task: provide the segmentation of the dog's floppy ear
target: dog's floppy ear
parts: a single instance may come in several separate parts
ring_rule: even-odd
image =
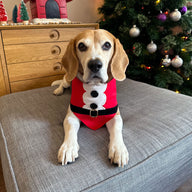
[[[62,59],[62,64],[64,68],[66,79],[69,83],[70,82],[76,77],[78,70],[79,63],[78,60],[76,53],[75,43],[75,39],[71,39],[69,43],[66,50],[64,55]]]
[[[115,38],[114,41],[114,52],[111,62],[111,72],[114,78],[119,81],[123,81],[126,77],[125,72],[127,67],[129,63],[129,60],[127,55],[123,48],[123,47],[118,39]]]

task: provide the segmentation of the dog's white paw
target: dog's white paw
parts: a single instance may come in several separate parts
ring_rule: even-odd
[[[55,80],[57,81],[53,81],[51,85],[52,86],[57,86],[61,84],[63,80]]]
[[[118,165],[119,167],[123,167],[128,164],[129,158],[129,154],[127,149],[124,143],[118,144],[120,143],[110,143],[109,146],[109,156],[108,156],[111,161],[111,163],[119,164]]]
[[[58,88],[54,90],[53,94],[58,96],[63,94],[64,90],[63,87],[58,87]]]
[[[61,146],[58,152],[58,162],[61,163],[63,164],[61,165],[66,165],[68,163],[74,162],[75,160],[78,156],[79,147],[78,143],[70,143],[64,142]]]

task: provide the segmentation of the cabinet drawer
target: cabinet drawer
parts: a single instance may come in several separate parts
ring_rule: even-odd
[[[61,59],[54,59],[56,60],[51,60],[32,62],[16,64],[12,64],[7,66],[9,75],[10,82],[12,82],[24,80],[37,78],[42,77],[51,76],[59,74],[64,74],[64,71],[61,64]]]
[[[68,41],[78,34],[79,33],[87,29],[95,29],[92,27],[88,28],[65,28],[45,29],[33,29],[13,30],[6,30],[2,31],[4,45],[20,44],[31,43],[51,42],[58,41]]]
[[[62,58],[61,57],[64,55],[68,42],[59,42],[55,43],[44,43],[32,44],[14,45],[4,46],[7,63],[8,64],[25,62],[34,61],[46,60]]]
[[[50,86],[53,81],[63,79],[63,75],[58,75],[56,76],[46,77],[35,79],[22,81],[14,82],[10,83],[11,91],[12,93],[15,92],[23,91],[42,87]]]

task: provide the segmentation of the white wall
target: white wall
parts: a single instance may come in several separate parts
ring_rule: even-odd
[[[102,5],[103,1],[104,0],[74,0],[70,2],[69,2],[67,7],[68,13],[68,18],[72,21],[90,22],[95,22],[97,21],[99,17],[98,13],[97,8]]]
[[[103,1],[104,0],[72,0],[71,2],[67,3],[68,17],[71,21],[77,21],[89,23],[90,22],[96,22],[99,18],[100,17],[98,14],[97,8],[102,5]],[[10,21],[12,18],[12,11],[16,3],[17,6],[22,1],[20,0],[3,0],[3,3],[8,14],[8,17]],[[27,4],[29,15],[30,15],[29,1]]]

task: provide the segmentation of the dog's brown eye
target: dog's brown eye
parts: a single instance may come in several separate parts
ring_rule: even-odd
[[[103,50],[109,50],[111,48],[111,44],[109,42],[105,42],[103,46],[102,47]]]
[[[80,44],[79,42],[78,49],[82,52],[87,50],[87,46],[85,44],[81,42]]]

